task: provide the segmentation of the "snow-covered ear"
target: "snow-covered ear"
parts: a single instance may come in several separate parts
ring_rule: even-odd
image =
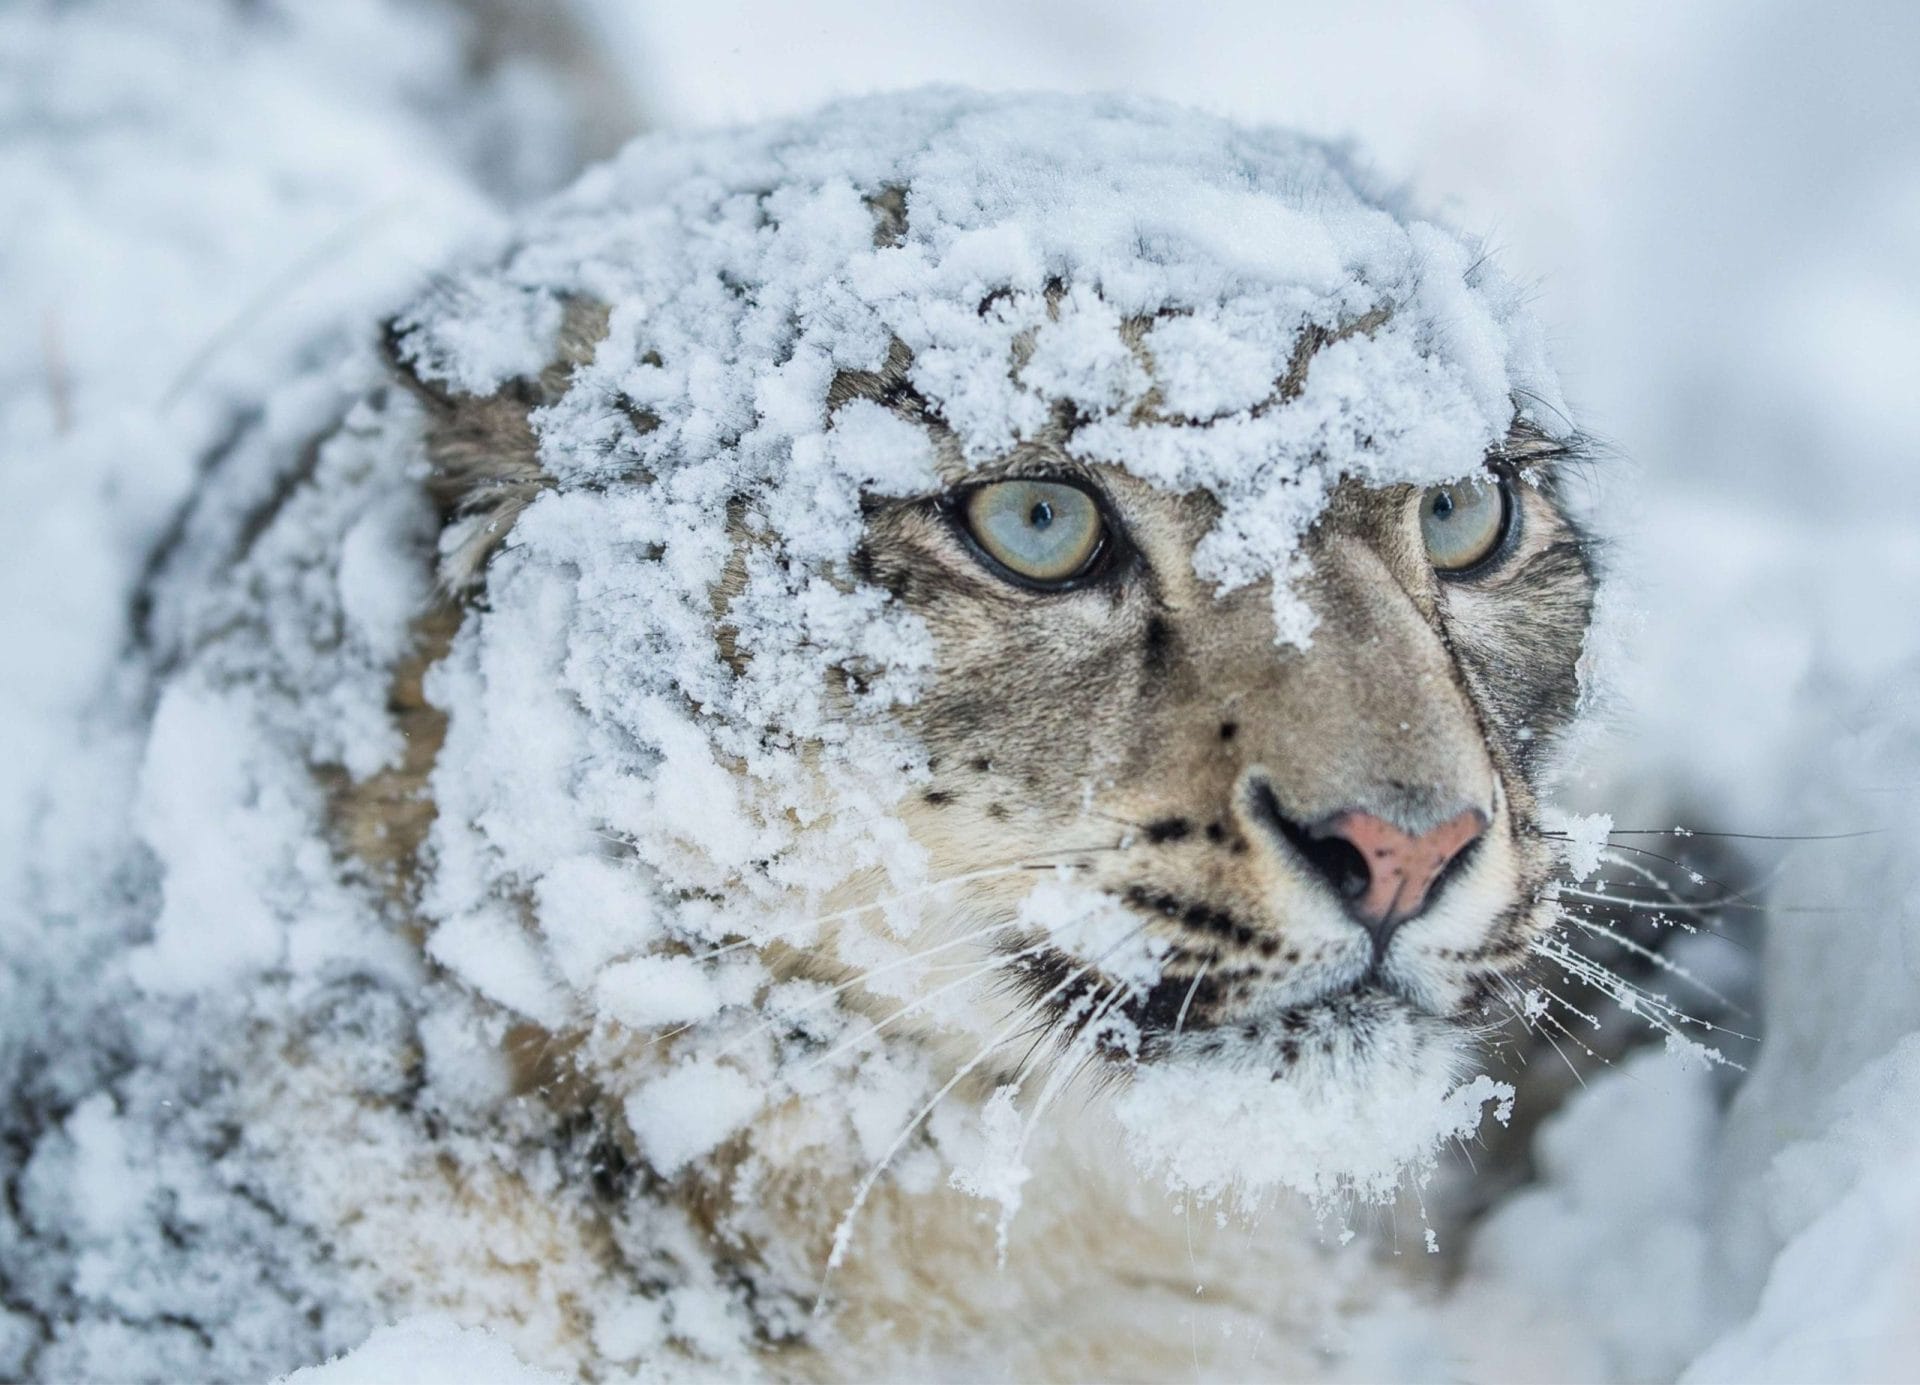
[[[551,482],[538,460],[538,440],[529,419],[533,410],[555,403],[567,390],[574,370],[588,361],[607,332],[609,309],[588,298],[570,297],[562,300],[559,326],[548,363],[535,373],[512,376],[487,393],[469,393],[437,371],[422,368],[423,357],[415,342],[417,319],[399,316],[383,325],[381,346],[395,379],[424,405],[426,414],[424,442],[430,469],[426,487],[442,516],[438,580],[450,595],[470,591],[521,513]]]

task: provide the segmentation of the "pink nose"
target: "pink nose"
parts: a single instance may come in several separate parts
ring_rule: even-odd
[[[1356,872],[1346,887],[1348,909],[1384,941],[1385,934],[1422,911],[1435,884],[1448,865],[1486,830],[1488,819],[1479,809],[1468,809],[1419,835],[1409,834],[1384,819],[1357,809],[1335,814],[1307,830],[1316,839],[1338,838],[1354,848],[1364,866],[1364,879]]]

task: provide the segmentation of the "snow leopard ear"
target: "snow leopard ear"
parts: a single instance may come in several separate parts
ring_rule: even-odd
[[[522,511],[552,482],[538,461],[538,440],[528,418],[533,410],[556,402],[566,391],[574,371],[589,360],[607,333],[609,308],[591,298],[567,297],[551,361],[535,375],[511,378],[489,395],[469,394],[422,373],[407,342],[407,325],[401,317],[384,323],[380,347],[395,378],[426,407],[424,445],[430,468],[425,486],[441,515],[439,581],[453,595],[470,591]]]

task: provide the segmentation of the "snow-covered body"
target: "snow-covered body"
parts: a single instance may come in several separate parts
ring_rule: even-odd
[[[1160,1375],[1182,1367],[1296,1376],[1322,1357],[1343,1313],[1405,1291],[1319,1241],[1299,1203],[1385,1197],[1512,1093],[1469,1069],[1469,1038],[1554,920],[1537,786],[1573,707],[1592,578],[1554,479],[1553,384],[1518,296],[1466,242],[1376,193],[1332,150],[1146,103],[934,93],[845,104],[791,125],[639,145],[539,209],[388,322],[382,344],[330,359],[226,443],[152,569],[139,634],[154,661],[156,698],[135,820],[158,869],[148,937],[125,962],[150,1004],[194,1009],[217,1130],[251,1205],[307,1236],[343,1323],[431,1309],[502,1331],[527,1360],[597,1373]],[[1051,602],[975,564],[945,507],[977,486],[1023,476],[1069,478],[1114,511],[1114,581]],[[1434,905],[1390,935],[1358,925],[1279,824],[1377,808],[1422,833],[1470,804],[1485,836]],[[1421,498],[1498,465],[1509,584],[1447,585],[1420,545]]]

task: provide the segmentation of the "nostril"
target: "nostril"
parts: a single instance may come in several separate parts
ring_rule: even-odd
[[[1372,873],[1366,858],[1359,848],[1338,835],[1318,835],[1312,830],[1283,817],[1279,820],[1281,832],[1303,859],[1328,881],[1343,900],[1359,900],[1367,894],[1372,880]]]
[[[1329,883],[1343,901],[1354,901],[1366,896],[1372,877],[1366,857],[1358,847],[1340,835],[1302,825],[1285,814],[1270,786],[1261,781],[1253,788],[1253,801],[1260,818],[1292,846],[1297,854]]]

